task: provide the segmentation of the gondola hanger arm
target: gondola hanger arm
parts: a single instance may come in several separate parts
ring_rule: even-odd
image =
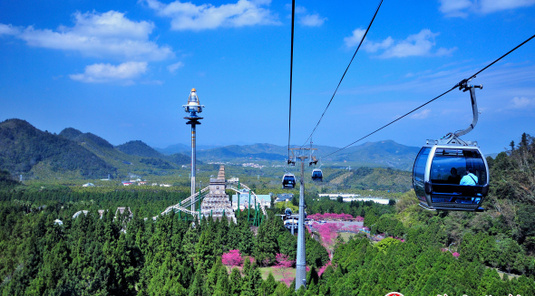
[[[463,130],[454,133],[455,138],[456,137],[460,137],[468,133],[474,129],[478,121],[478,114],[479,116],[475,91],[476,88],[482,89],[484,87],[481,85],[467,85],[470,80],[466,79],[463,79],[459,84],[459,89],[465,92],[469,90],[470,92],[471,103],[472,109],[473,118],[472,122],[469,127]]]

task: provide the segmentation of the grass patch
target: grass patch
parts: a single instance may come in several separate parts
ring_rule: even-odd
[[[283,277],[282,271],[278,268],[270,267],[264,267],[258,269],[260,270],[263,280],[266,280],[268,277],[270,272],[272,273],[276,281],[281,281]],[[294,278],[295,276],[295,268],[290,268],[286,269],[285,274],[287,277],[291,277]]]
[[[337,234],[342,238],[344,242],[348,242],[348,241],[357,234],[353,233],[345,232],[341,232]]]

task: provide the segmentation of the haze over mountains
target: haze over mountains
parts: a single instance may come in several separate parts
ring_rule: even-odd
[[[72,127],[66,128],[58,134],[42,131],[22,119],[10,119],[0,123],[0,170],[6,170],[13,176],[22,175],[26,178],[62,177],[87,179],[117,177],[122,178],[133,172],[146,174],[161,175],[173,174],[184,165],[190,165],[190,147],[183,145],[175,145],[159,151],[138,140],[115,146],[104,139],[89,132],[84,133]],[[322,158],[339,149],[335,147],[318,146],[317,157],[321,158],[322,165],[333,167],[345,167],[349,166],[384,167],[405,170],[410,170],[419,148],[406,146],[390,141],[381,141],[348,148],[332,155]],[[198,148],[198,163],[217,162],[240,164],[246,162],[261,163],[265,165],[284,165],[287,157],[287,147],[268,144],[234,145],[206,149]]]

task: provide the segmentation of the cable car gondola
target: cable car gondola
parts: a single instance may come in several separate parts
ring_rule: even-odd
[[[422,207],[431,210],[449,210],[472,211],[480,211],[484,210],[480,206],[488,192],[489,184],[489,176],[488,165],[479,148],[475,146],[469,146],[450,144],[440,144],[424,145],[416,158],[413,169],[413,187]],[[461,185],[461,179],[464,175],[472,180],[474,185]]]
[[[296,181],[295,175],[294,175],[290,173],[286,173],[282,178],[282,189],[291,189],[295,187]]]
[[[312,171],[312,175],[311,177],[313,181],[323,182],[323,174],[321,169],[315,169]]]
[[[431,210],[484,211],[480,206],[488,192],[489,184],[489,174],[488,165],[476,142],[462,141],[459,137],[466,134],[474,128],[478,119],[477,103],[475,97],[475,88],[482,88],[482,86],[466,86],[467,81],[462,81],[459,88],[464,91],[469,90],[471,95],[473,116],[473,122],[467,129],[454,133],[450,133],[445,137],[422,147],[415,160],[413,167],[413,187],[421,207]]]

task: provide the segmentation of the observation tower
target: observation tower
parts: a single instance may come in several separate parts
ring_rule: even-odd
[[[195,194],[196,180],[196,125],[201,125],[200,121],[204,117],[200,117],[197,113],[201,113],[204,106],[200,104],[195,88],[192,88],[186,105],[183,105],[188,116],[183,118],[187,120],[186,124],[191,126],[191,184],[191,193],[192,197]],[[194,201],[191,205],[191,211],[195,213],[195,204]]]

